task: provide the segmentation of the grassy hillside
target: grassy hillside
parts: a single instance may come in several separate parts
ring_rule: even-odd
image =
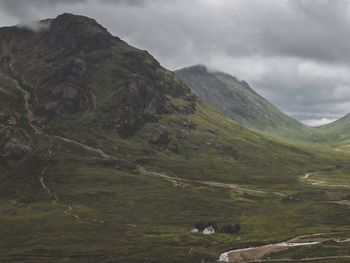
[[[324,125],[317,128],[320,133],[322,134],[323,140],[327,142],[329,144],[335,145],[339,149],[347,151],[349,150],[350,140],[350,116],[349,114],[329,124]]]
[[[283,145],[267,140],[255,133],[246,131],[202,104],[192,117],[197,126],[195,130],[190,130],[190,136],[186,139],[176,137],[178,123],[176,114],[163,118],[157,123],[148,123],[127,140],[113,133],[103,131],[89,132],[71,130],[66,136],[103,149],[117,159],[110,160],[88,152],[78,146],[53,139],[35,137],[36,150],[23,160],[9,165],[1,175],[1,246],[5,248],[0,257],[7,262],[30,261],[37,262],[135,262],[200,262],[202,258],[206,260],[216,260],[221,252],[234,248],[280,241],[307,233],[327,232],[348,230],[349,220],[349,210],[329,201],[347,199],[348,189],[325,189],[312,186],[300,180],[304,172],[338,166],[347,173],[347,158],[334,152],[331,160],[328,153],[316,149],[310,154],[311,149],[297,149],[287,144]],[[202,221],[213,222],[217,224],[241,224],[242,230],[239,235],[217,234],[212,236],[196,235],[189,233],[195,224]],[[172,142],[167,146],[157,145],[145,139],[166,127],[171,131]],[[151,171],[157,171],[173,177],[190,179],[184,182],[143,175],[136,170],[138,164]],[[206,180],[238,184],[244,189],[231,189],[204,185],[192,180]],[[50,194],[41,186],[40,177],[45,167],[45,182]],[[248,192],[245,189],[258,190],[265,192]],[[172,149],[177,142],[177,153]],[[278,196],[269,191],[284,194]]]

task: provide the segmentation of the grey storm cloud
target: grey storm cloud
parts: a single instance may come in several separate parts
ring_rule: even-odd
[[[105,26],[114,34],[122,38],[131,44],[149,51],[165,66],[171,69],[175,69],[193,64],[200,63],[228,72],[251,83],[256,90],[284,111],[307,123],[315,124],[338,118],[350,111],[350,1],[344,0],[170,0],[0,0],[0,26],[57,16],[59,13],[68,12],[86,15],[94,18]]]
[[[53,7],[58,6],[56,5],[64,4],[80,2],[86,2],[83,0],[60,0],[56,1],[42,0],[0,0],[0,4],[3,11],[9,14],[19,18],[22,20],[33,19],[36,17],[32,17],[33,10],[39,10],[44,8]]]

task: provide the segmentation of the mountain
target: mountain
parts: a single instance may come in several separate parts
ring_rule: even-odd
[[[33,122],[47,132],[61,120],[67,117],[80,112],[96,112],[103,115],[103,119],[99,119],[98,126],[113,128],[124,137],[130,135],[144,123],[157,120],[159,114],[178,111],[191,112],[196,99],[183,84],[174,80],[174,76],[160,67],[159,63],[145,52],[131,48],[118,38],[114,37],[101,26],[91,19],[66,15],[61,15],[57,19],[40,22],[50,24],[50,30],[36,33],[24,28],[5,28],[1,30],[1,53],[3,71],[7,73],[7,77],[15,78],[32,93],[30,104],[36,117]],[[171,100],[183,101],[183,106],[176,106]],[[95,122],[93,114],[90,114],[91,122]]]
[[[312,129],[289,116],[285,114],[253,90],[247,82],[239,80],[229,74],[217,71],[208,70],[204,65],[197,65],[177,70],[176,73],[201,99],[240,124],[258,131],[266,132],[294,138],[303,138],[312,139]]]
[[[305,172],[348,168],[348,156],[328,148],[294,145],[267,137],[237,124],[200,100],[175,74],[164,68],[147,52],[133,47],[111,34],[94,20],[86,17],[64,13],[56,18],[39,21],[35,30],[22,25],[0,28],[0,245],[0,262],[196,262],[216,260],[221,252],[236,246],[243,247],[283,240],[295,235],[325,229],[340,231],[349,225],[349,213],[334,201],[345,196],[342,189],[332,192],[311,186],[300,178]],[[211,236],[190,233],[194,226],[212,224],[218,233]],[[229,230],[234,224],[235,228],[235,236]]]

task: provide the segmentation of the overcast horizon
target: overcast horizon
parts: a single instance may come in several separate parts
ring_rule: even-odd
[[[287,114],[309,125],[318,125],[331,122],[350,112],[350,44],[350,1],[341,0],[195,0],[190,2],[183,0],[73,0],[0,0],[0,26],[9,26],[24,22],[54,17],[65,12],[84,15],[94,18],[112,33],[132,45],[148,51],[164,66],[172,70],[197,64],[204,64],[212,68],[229,73],[240,79],[245,80],[259,93]]]

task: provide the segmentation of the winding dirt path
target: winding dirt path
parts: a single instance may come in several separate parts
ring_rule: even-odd
[[[204,185],[209,186],[222,188],[239,190],[248,193],[269,194],[280,196],[285,196],[285,194],[277,192],[266,191],[262,190],[258,190],[245,188],[239,185],[235,184],[224,183],[211,181],[195,180],[185,179],[176,177],[172,177],[162,173],[148,171],[143,167],[138,165],[137,170],[138,172],[143,175],[156,177],[171,181],[176,181],[188,183],[195,183]]]
[[[341,200],[339,201],[334,201],[334,203],[336,203],[340,205],[347,206],[349,209],[350,207],[350,200]]]
[[[95,154],[99,155],[104,158],[108,159],[116,159],[112,156],[107,154],[102,150],[97,148],[94,148],[79,142],[74,140],[59,136],[55,135],[51,135],[52,137],[70,144],[73,144],[80,147],[89,152]]]
[[[46,165],[45,165],[41,172],[40,181],[42,187],[45,192],[46,190],[47,195],[53,199],[52,202],[53,205],[57,206],[61,206],[65,207],[64,213],[67,215],[72,216],[77,219],[80,219],[80,217],[76,214],[73,213],[73,210],[71,206],[66,204],[62,204],[59,199],[57,195],[52,193],[52,192],[48,187],[45,182],[46,176],[45,178],[48,168],[49,168],[49,164],[48,164]],[[45,156],[45,157],[48,161],[53,157],[54,153],[53,148],[52,150],[53,145],[52,144]]]
[[[307,181],[311,183],[311,185],[316,186],[332,187],[336,187],[349,188],[350,186],[350,185],[343,185],[327,184],[326,181],[320,180],[310,179],[311,176],[318,174],[325,173],[323,172],[312,172],[314,173],[309,172],[311,173],[306,173],[305,175],[301,177],[302,179]]]
[[[334,256],[316,257],[310,258],[292,259],[288,258],[274,259],[262,259],[254,260],[244,261],[241,263],[246,263],[263,262],[310,262],[314,261],[319,262],[320,260],[324,260],[341,259],[345,259],[349,258],[350,260],[350,255],[341,255],[339,256]]]
[[[43,169],[41,173],[40,181],[43,189],[46,191],[49,196],[52,196],[50,189],[47,187],[44,181],[44,177],[46,173],[48,166],[47,164]]]
[[[340,243],[350,242],[350,238],[343,239],[343,240],[335,238],[329,237],[321,237],[325,235],[330,235],[339,234],[341,233],[317,233],[315,234],[305,235],[299,236],[284,242],[275,244],[270,244],[258,247],[252,247],[241,249],[232,250],[221,254],[219,258],[219,262],[241,263],[256,262],[277,262],[286,261],[290,262],[305,261],[314,261],[326,259],[331,259],[350,258],[350,255],[335,256],[321,257],[307,258],[297,259],[299,260],[291,259],[261,259],[265,256],[274,253],[290,249],[294,247],[311,246],[322,243],[326,241],[334,241]],[[301,239],[310,238],[314,237],[319,237],[320,241],[308,241],[300,242]]]

